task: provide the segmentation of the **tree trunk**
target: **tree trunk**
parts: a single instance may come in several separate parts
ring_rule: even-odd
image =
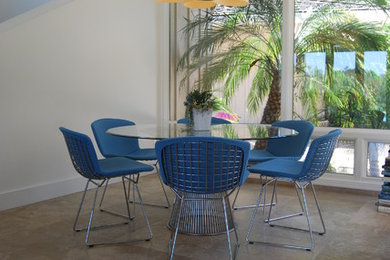
[[[279,71],[275,71],[274,75],[268,98],[261,122],[261,124],[271,124],[279,120],[281,112],[281,101],[280,82],[280,78]],[[254,149],[265,149],[267,144],[267,140],[257,140]]]

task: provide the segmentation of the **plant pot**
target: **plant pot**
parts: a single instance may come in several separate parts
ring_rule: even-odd
[[[210,130],[212,114],[212,109],[206,110],[197,109],[193,108],[192,112],[193,114],[193,129],[196,131],[206,131]]]

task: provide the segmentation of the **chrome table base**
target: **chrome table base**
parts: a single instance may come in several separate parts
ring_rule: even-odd
[[[183,201],[183,205],[178,232],[182,234],[193,235],[215,235],[226,234],[224,210],[223,206],[221,202],[222,198],[222,194],[211,194],[207,195],[199,194],[186,194],[186,200]],[[180,203],[175,199],[170,219],[168,223],[168,228],[172,230],[174,228],[176,219],[180,209]],[[227,206],[226,210],[229,228],[229,232],[234,231],[234,224],[231,216],[232,216],[231,208]],[[230,205],[228,197],[227,200],[227,205]]]

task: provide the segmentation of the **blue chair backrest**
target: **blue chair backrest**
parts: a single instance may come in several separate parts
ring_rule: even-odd
[[[211,123],[212,125],[225,124],[231,124],[231,122],[227,120],[219,118],[213,117],[212,116]],[[187,118],[184,118],[177,120],[177,123],[182,124],[189,124],[189,118],[185,117]]]
[[[297,160],[303,155],[312,135],[314,129],[314,125],[310,122],[302,120],[289,120],[277,122],[271,125],[277,127],[282,127],[298,131],[298,135],[284,138],[280,138],[272,139],[268,140],[267,146],[266,150],[276,156],[289,157],[296,157]]]
[[[91,127],[101,154],[106,157],[124,156],[128,154],[136,151],[140,149],[138,139],[136,138],[130,138],[111,135],[106,133],[107,130],[111,128],[123,126],[128,126],[135,125],[135,123],[131,121],[122,119],[106,118],[95,120],[91,125]]]
[[[160,172],[163,182],[175,190],[182,192],[204,194],[218,193],[230,190],[244,183],[249,173],[246,169],[247,165],[250,146],[248,142],[215,137],[180,137],[178,138],[166,139],[156,143],[156,152],[160,166]]]
[[[88,136],[65,128],[61,127],[59,128],[63,135],[67,146],[70,157],[75,169],[83,176],[89,179],[99,179],[104,178],[98,173],[100,170],[96,153],[91,140]]]
[[[339,137],[342,131],[339,129],[331,131],[327,134],[317,138],[313,140],[311,144],[303,165],[302,170],[297,179],[297,180],[302,181],[311,181],[319,177],[326,171],[328,167]]]

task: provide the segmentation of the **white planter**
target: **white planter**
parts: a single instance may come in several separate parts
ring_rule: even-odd
[[[210,130],[212,114],[212,109],[210,109],[206,111],[200,109],[196,109],[194,107],[192,111],[193,113],[193,124],[194,122],[193,129],[196,131],[206,131]]]

